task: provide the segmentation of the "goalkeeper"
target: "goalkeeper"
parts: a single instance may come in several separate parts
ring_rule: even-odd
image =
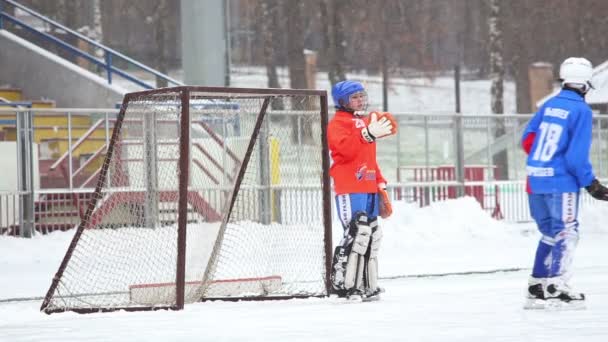
[[[333,179],[338,214],[344,229],[344,235],[334,253],[331,278],[334,289],[339,296],[364,299],[378,296],[381,291],[377,284],[378,272],[378,252],[382,235],[377,219],[379,215],[384,218],[389,217],[392,211],[386,188],[386,182],[376,162],[376,141],[396,133],[396,124],[391,114],[373,112],[366,116],[367,95],[362,83],[347,80],[335,84],[332,89],[332,96],[337,111],[328,124],[328,143],[333,163],[330,169],[330,174]]]

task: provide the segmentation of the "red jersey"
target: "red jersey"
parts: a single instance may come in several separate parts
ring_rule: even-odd
[[[330,121],[328,125],[328,140],[330,152],[333,162],[330,170],[330,174],[334,181],[335,192],[337,195],[349,193],[377,193],[378,189],[378,183],[386,183],[376,162],[376,146],[375,142],[369,144],[361,135],[361,129],[367,125],[367,119],[355,116],[351,113],[343,111],[336,111],[335,115]]]

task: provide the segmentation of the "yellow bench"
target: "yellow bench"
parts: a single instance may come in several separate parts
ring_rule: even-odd
[[[22,101],[22,91],[21,89],[13,88],[0,88],[0,98],[2,98],[8,101],[13,102],[17,102]]]

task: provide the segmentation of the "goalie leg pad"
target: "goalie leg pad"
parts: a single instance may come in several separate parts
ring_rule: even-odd
[[[370,259],[373,259],[377,258],[380,247],[380,243],[382,239],[383,235],[383,233],[378,223],[377,219],[376,219],[370,223],[371,231],[372,231],[370,247]]]
[[[362,286],[364,273],[365,257],[369,246],[371,234],[371,229],[367,221],[367,215],[362,212],[358,212],[355,217],[356,221],[351,226],[351,233],[354,237],[351,250],[347,261],[344,279],[344,288],[348,290],[354,287],[359,288]]]
[[[345,273],[348,257],[350,253],[350,246],[346,247],[342,246],[338,246],[335,248],[334,255],[332,265],[332,272],[331,277],[332,285],[335,290],[339,291],[344,289],[344,281]]]
[[[371,222],[372,230],[372,235],[370,244],[369,249],[369,257],[367,258],[366,273],[365,272],[367,286],[371,293],[377,292],[378,288],[378,253],[380,248],[380,244],[382,237],[382,231],[376,220]]]
[[[358,211],[345,229],[345,233],[340,245],[335,248],[332,264],[332,270],[331,279],[333,288],[338,291],[345,290],[346,286],[345,285],[345,277],[348,261],[352,252],[353,247],[357,241],[359,246],[362,242],[362,238],[358,237],[359,227],[358,229],[359,224],[363,225],[367,225],[367,217],[366,213],[362,211]],[[357,255],[354,255],[354,259],[357,259]],[[356,249],[361,250],[361,246]]]
[[[361,255],[365,255],[368,249],[371,233],[371,228],[366,224],[359,224],[357,234],[354,239],[351,254],[354,253]]]

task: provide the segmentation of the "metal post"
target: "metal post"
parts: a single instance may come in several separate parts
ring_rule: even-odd
[[[490,138],[492,135],[491,136],[492,129],[491,131],[492,118],[487,117],[486,138],[486,156],[488,168],[491,169],[494,176],[493,178],[496,178],[496,176],[493,163],[492,162],[492,143]]]
[[[462,115],[460,112],[460,69],[457,64],[455,67],[455,91],[456,101],[455,132],[456,163],[455,168],[455,173],[456,179],[459,184],[457,188],[457,197],[463,197],[465,192],[464,189],[465,176],[464,153],[463,136]]]
[[[192,139],[188,139],[188,169],[191,170],[193,157],[192,146]],[[188,136],[192,138],[192,116],[189,115],[187,119],[188,129]],[[188,177],[188,185],[192,185],[192,183],[193,173],[189,172]],[[180,123],[181,119],[181,118],[178,120],[177,129],[179,133],[181,129]]]
[[[184,83],[212,86],[225,86],[227,75],[225,75],[227,69],[225,65],[227,61],[226,48],[226,34],[222,31],[226,30],[225,19],[225,9],[223,5],[223,0],[208,0],[204,1],[194,0],[180,0],[181,16],[181,33],[182,65],[184,72]]]
[[[34,202],[35,195],[34,192],[34,162],[33,158],[34,152],[34,133],[33,116],[34,114],[30,111],[28,111],[27,119],[28,125],[27,135],[28,147],[28,160],[29,170],[28,174],[29,182],[29,193],[27,201],[28,215],[25,216],[31,221],[29,225],[31,232],[30,236],[35,235],[35,216],[34,209],[35,211]]]
[[[270,179],[271,175],[270,168],[270,148],[269,143],[270,121],[267,116],[263,125],[260,131],[259,140],[259,166],[260,174],[259,182],[261,186],[261,190],[259,192],[260,198],[259,202],[260,208],[259,212],[260,222],[263,224],[270,224],[271,220],[271,193],[270,186],[271,182]]]
[[[228,132],[226,119],[226,115],[224,112],[221,119],[222,129],[222,139],[223,137],[222,144],[222,171],[223,175],[220,182],[220,186],[222,190],[222,203],[226,197],[229,195],[229,191],[226,191],[225,188],[228,178],[229,173],[227,166],[228,159],[227,146],[227,136]],[[229,186],[233,186],[230,183]]]
[[[517,119],[506,119],[510,121],[511,121],[513,129],[512,138],[513,136],[513,145],[514,149],[513,150],[517,149],[519,141],[519,136],[518,131],[519,123]],[[519,179],[519,167],[514,167],[515,175],[515,180]],[[514,153],[510,153],[512,159],[516,159],[516,154]],[[508,164],[511,165],[516,165],[516,160],[513,160],[513,162]]]
[[[4,10],[3,1],[0,1],[0,30],[4,29],[3,21],[3,17],[2,13]]]
[[[223,1],[224,9],[224,18],[225,16],[224,25],[224,36],[226,47],[225,56],[226,62],[225,81],[224,86],[229,87],[231,82],[230,78],[231,68],[231,30],[230,11],[231,13],[230,6],[230,0]]]
[[[428,118],[425,114],[424,119],[425,141],[425,173],[422,181],[429,181],[435,179],[429,179],[430,169],[430,160],[429,156],[430,152],[429,141],[429,135]],[[431,189],[428,187],[424,187],[424,201],[425,205],[430,204],[430,195]]]
[[[108,84],[112,84],[112,56],[111,52],[110,52],[106,50],[105,52],[105,56],[106,70],[107,74]]]
[[[19,214],[20,236],[25,237],[32,237],[34,233],[34,200],[33,177],[33,153],[32,114],[30,110],[21,112],[17,112],[16,122],[17,130],[17,145],[18,167],[19,205]]]
[[[603,160],[602,155],[603,157],[602,148],[603,143],[602,140],[602,121],[604,121],[600,118],[597,119],[598,127],[597,132],[598,136],[597,140],[598,152],[598,164],[599,162],[598,168],[600,177],[605,177],[605,175],[603,171]]]
[[[110,143],[109,118],[109,116],[107,112],[105,114],[105,137],[106,143],[105,141],[106,147],[106,156],[109,149]],[[106,186],[111,187],[112,185],[112,181],[111,168],[108,168],[107,173],[107,178]]]
[[[381,55],[382,89],[382,107],[384,112],[388,112],[388,80],[389,76],[388,71],[388,64],[386,55],[387,53],[385,49],[382,49]],[[383,47],[385,44],[385,38],[381,38],[381,43]]]
[[[189,145],[190,137],[190,92],[184,89],[181,93],[181,107],[179,149],[179,169],[178,176],[179,180],[178,203],[178,232],[177,245],[178,249],[177,254],[176,289],[176,308],[181,311],[184,308],[185,298],[186,258],[187,238],[188,195],[189,163],[189,155],[191,151],[187,150]]]
[[[72,125],[71,114],[69,111],[67,114],[68,125],[67,129],[68,129],[68,173],[69,188],[71,192],[73,189],[73,160],[72,139]]]
[[[401,140],[401,130],[399,118],[397,116],[396,121],[397,119],[397,124],[396,143],[396,148],[397,158],[396,156],[397,162],[397,173],[399,173],[399,169],[401,166],[401,146],[400,148]]]
[[[154,228],[157,226],[158,210],[158,183],[157,160],[157,136],[156,113],[153,112],[149,114],[145,114],[143,119],[144,125],[144,165],[146,177],[146,189],[144,215],[144,226],[148,228]]]
[[[298,135],[297,133],[298,150],[301,151],[302,149],[302,126],[301,119],[302,119],[301,115],[297,115],[297,129]],[[303,167],[301,164],[303,158],[297,158],[298,162],[298,181],[301,185],[303,182],[302,171]]]

